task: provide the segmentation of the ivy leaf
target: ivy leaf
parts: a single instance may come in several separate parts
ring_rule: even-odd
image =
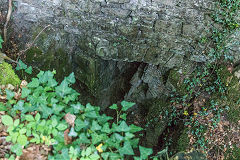
[[[5,90],[6,92],[7,98],[8,100],[12,99],[15,95],[15,93],[7,89]]]
[[[71,127],[70,134],[69,132],[68,136],[73,137],[77,137],[77,133],[75,132],[73,127]]]
[[[27,143],[27,137],[24,135],[19,135],[17,139],[17,142],[23,146],[25,146]]]
[[[55,127],[56,127],[58,123],[56,118],[53,118],[52,121],[52,126]]]
[[[108,160],[108,158],[110,154],[109,152],[103,152],[105,153],[101,153],[101,155],[104,160]]]
[[[122,121],[118,127],[117,126],[117,131],[120,132],[128,132],[130,129],[128,125],[127,125],[125,121]]]
[[[120,115],[120,119],[121,118],[126,121],[127,117],[127,114],[126,113],[122,113],[124,114]]]
[[[17,72],[18,70],[22,70],[25,69],[23,70],[27,69],[27,65],[20,60],[19,60],[16,68]]]
[[[26,115],[25,118],[27,121],[32,122],[30,121],[35,121],[33,116],[31,115]]]
[[[14,121],[14,127],[17,127],[19,125],[20,121],[21,120],[17,119]]]
[[[7,126],[12,126],[13,125],[13,121],[12,117],[11,117],[8,115],[4,115],[0,118],[2,119],[2,123]]]
[[[103,136],[101,135],[103,134],[99,135],[97,133],[93,133],[91,134],[92,140],[92,144],[94,144],[94,145],[102,141]]]
[[[1,102],[0,103],[0,111],[7,111],[7,107]]]
[[[67,129],[67,125],[63,123],[60,123],[57,127],[57,128],[59,131],[63,131],[63,130]]]
[[[31,74],[32,74],[32,66],[31,66],[26,69],[25,70],[26,73]]]
[[[14,108],[13,106],[14,110],[18,110],[22,111],[26,108],[22,107],[24,106],[24,102],[25,101],[22,100],[18,101],[18,102],[15,106],[14,104]]]
[[[61,97],[63,97],[68,94],[71,93],[72,89],[67,86],[69,85],[66,79],[64,79],[61,84],[57,87],[56,88],[56,93]]]
[[[16,153],[17,156],[21,156],[22,154],[22,146],[20,144],[16,144],[12,146],[11,149],[12,152]]]
[[[40,72],[39,75],[39,82],[42,83],[46,83],[49,79],[53,79],[53,75],[54,76],[52,72],[51,71],[48,71],[44,72]]]
[[[26,98],[31,92],[32,91],[28,89],[24,87],[23,89],[22,87],[21,98]]]
[[[39,122],[37,121],[39,121],[41,117],[39,113],[37,113],[35,117],[35,121]]]
[[[130,132],[134,133],[140,131],[144,129],[133,124],[132,124],[128,127],[130,127]]]
[[[57,86],[58,83],[57,82],[55,79],[49,79],[48,82],[48,86],[53,87]]]
[[[112,105],[108,108],[115,110],[119,109],[118,108],[117,104],[114,104]]]
[[[121,102],[122,108],[121,110],[123,111],[126,111],[130,108],[135,105],[135,103],[124,101]]]
[[[91,128],[92,132],[93,131],[101,130],[102,127],[94,120],[93,120]]]
[[[67,77],[66,78],[66,79],[68,82],[73,84],[74,82],[75,84],[76,79],[75,81],[75,76],[73,72]]]
[[[140,146],[139,145],[140,157],[143,159],[149,158],[147,157],[153,153],[153,152],[151,148],[147,148]]]
[[[74,112],[75,114],[79,113],[79,112],[84,110],[84,106],[79,103],[75,104],[72,104],[71,107],[74,108]]]
[[[26,86],[30,88],[35,88],[39,86],[39,80],[36,78],[32,78],[32,81]]]
[[[88,124],[88,122],[86,121],[84,122],[80,119],[76,119],[75,122],[75,127],[76,131],[80,131],[81,129],[86,127]]]
[[[77,141],[77,143],[78,141],[80,145],[80,143],[89,144],[90,142],[90,141],[85,134],[86,133],[81,133],[79,136],[79,137]]]
[[[109,123],[105,123],[101,131],[109,134],[110,132],[111,134],[111,129],[109,127]]]
[[[121,159],[122,158],[119,154],[111,152],[110,153],[110,159],[117,160],[117,159]]]
[[[103,114],[97,118],[98,122],[101,124],[106,124],[107,121],[113,119],[112,117],[108,116],[105,115],[107,114]]]
[[[134,155],[134,153],[131,145],[130,142],[126,141],[125,140],[124,145],[123,147],[119,149],[119,153],[122,155]]]

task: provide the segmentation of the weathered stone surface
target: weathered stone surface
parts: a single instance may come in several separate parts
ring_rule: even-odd
[[[82,1],[74,0],[56,0],[52,1],[48,0],[41,1],[33,0],[15,0],[16,9],[13,13],[13,21],[15,31],[25,35],[19,40],[24,43],[34,38],[32,35],[36,32],[35,27],[42,28],[49,24],[55,29],[49,33],[46,41],[57,41],[55,40],[65,41],[61,47],[67,47],[72,48],[68,55],[76,54],[77,42],[85,42],[87,37],[87,43],[80,51],[90,55],[94,54],[106,60],[121,60],[130,62],[134,61],[148,63],[156,65],[163,65],[169,68],[180,66],[185,55],[190,54],[191,43],[203,34],[208,20],[205,15],[208,10],[212,9],[214,2],[213,0],[194,1],[190,0],[178,1],[180,0],[155,0],[151,1],[145,0],[89,0]],[[71,43],[65,34],[70,34],[73,38]],[[1,0],[0,4],[4,4],[5,0]],[[61,33],[56,37],[55,32]],[[94,52],[87,52],[92,49]],[[37,39],[37,44],[42,45],[40,44]]]

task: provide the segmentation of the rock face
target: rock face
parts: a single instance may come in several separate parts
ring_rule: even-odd
[[[169,95],[176,87],[168,77],[169,71],[179,72],[180,73],[182,69],[191,70],[195,62],[201,63],[207,61],[207,57],[202,54],[201,47],[196,44],[200,36],[206,36],[208,27],[213,24],[208,15],[213,9],[215,0],[15,0],[13,12],[9,30],[9,36],[13,35],[23,49],[28,43],[35,42],[33,47],[25,53],[27,63],[41,69],[56,69],[59,80],[74,70],[77,80],[77,86],[82,92],[82,99],[86,101],[93,99],[96,104],[103,106],[107,106],[120,100],[124,99],[143,104],[145,100],[162,98]],[[239,34],[235,34],[228,46],[232,49],[230,53],[236,57],[236,61],[240,59],[239,54]],[[7,12],[7,0],[0,0],[0,28],[5,21],[4,17]],[[154,110],[149,105],[150,111]]]

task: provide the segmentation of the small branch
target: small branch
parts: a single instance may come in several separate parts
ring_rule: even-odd
[[[32,42],[32,43],[29,44],[26,49],[25,49],[21,51],[17,54],[18,56],[17,60],[18,59],[19,59],[20,56],[32,47],[37,39],[41,34],[41,33],[49,27],[51,26],[49,25],[48,25],[44,27],[38,34],[34,39]]]
[[[9,0],[8,15],[7,13],[6,21],[4,25],[4,32],[3,30],[4,34],[4,43],[8,42],[7,41],[7,29],[8,23],[11,17],[12,11],[12,0]]]

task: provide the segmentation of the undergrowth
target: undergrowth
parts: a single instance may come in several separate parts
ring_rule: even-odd
[[[7,89],[3,90],[2,95],[6,94],[6,103],[1,103],[1,111],[5,111],[5,114],[1,116],[2,123],[7,127],[7,134],[6,141],[13,143],[10,153],[5,158],[14,159],[18,156],[24,156],[22,152],[33,144],[40,144],[53,147],[48,154],[48,159],[54,160],[65,159],[70,159],[74,160],[79,159],[83,160],[106,159],[128,159],[130,156],[137,160],[146,159],[152,154],[152,149],[138,145],[139,141],[136,133],[143,129],[133,124],[129,125],[126,123],[127,119],[127,110],[132,107],[134,103],[122,101],[120,105],[114,104],[108,108],[116,111],[117,117],[112,117],[100,113],[100,107],[94,106],[88,103],[85,107],[78,102],[79,93],[70,87],[76,81],[73,73],[67,77],[59,84],[54,78],[55,71],[40,71],[36,78],[32,78],[31,82],[26,82],[21,84],[20,92],[15,92]],[[20,66],[17,66],[17,70],[25,70],[30,71],[24,63],[20,62]],[[134,153],[139,153],[138,155]]]
[[[230,49],[226,44],[229,37],[235,31],[240,28],[240,23],[237,18],[240,7],[240,0],[219,0],[216,4],[216,10],[211,15],[214,24],[210,26],[209,36],[203,37],[200,38],[199,45],[205,47],[204,53],[207,58],[208,56],[207,62],[197,65],[196,69],[191,73],[185,76],[182,84],[185,88],[186,94],[180,96],[176,93],[172,95],[173,112],[171,114],[172,123],[184,122],[186,127],[189,129],[190,146],[203,151],[208,155],[210,159],[214,158],[220,159],[220,157],[227,157],[234,153],[229,150],[230,148],[234,148],[231,143],[235,143],[237,141],[213,139],[209,138],[218,134],[219,126],[224,126],[223,120],[227,113],[236,103],[231,106],[227,105],[226,101],[232,101],[231,97],[228,97],[230,88],[229,83],[230,76],[226,77],[222,74],[222,70],[228,70],[225,74],[229,74],[233,76],[233,71],[234,69],[232,64],[233,56],[230,55]],[[235,92],[234,96],[238,96]],[[224,155],[221,153],[229,153]],[[224,142],[222,144],[218,141]],[[225,82],[227,79],[228,83]],[[239,90],[237,90],[238,94]]]

